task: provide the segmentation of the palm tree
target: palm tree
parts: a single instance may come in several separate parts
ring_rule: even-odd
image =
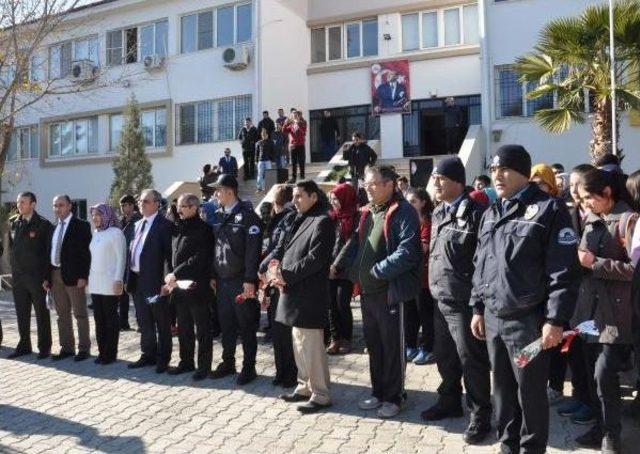
[[[621,153],[620,149],[612,150],[611,102],[612,96],[610,71],[611,65],[609,50],[609,7],[603,4],[590,6],[578,17],[559,18],[550,22],[541,32],[538,44],[534,47],[534,51],[517,59],[516,68],[523,82],[538,84],[537,88],[528,93],[528,99],[553,96],[557,98],[554,108],[542,109],[535,113],[535,118],[542,127],[553,133],[562,133],[576,123],[582,123],[586,120],[585,101],[590,103],[592,134],[590,153],[593,160],[609,152]],[[640,109],[640,0],[623,0],[614,7],[614,34],[616,63],[615,67],[617,110]]]

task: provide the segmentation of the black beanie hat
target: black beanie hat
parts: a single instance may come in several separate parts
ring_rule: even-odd
[[[431,173],[441,175],[464,185],[466,181],[465,170],[464,166],[460,158],[456,157],[448,157],[439,161],[436,166]]]
[[[514,170],[530,179],[530,177],[532,164],[530,155],[523,146],[511,144],[501,146],[497,151],[491,163],[491,167],[506,167]]]

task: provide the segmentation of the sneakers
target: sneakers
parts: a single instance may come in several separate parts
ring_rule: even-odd
[[[424,349],[420,348],[419,352],[415,358],[414,357],[413,363],[417,365],[425,365],[434,363],[436,359],[434,354],[432,352],[428,352]]]
[[[391,418],[399,414],[401,409],[399,405],[388,402],[384,402],[377,412],[377,416],[380,418]]]
[[[406,350],[406,361],[410,362],[414,360],[418,354],[419,352],[418,348],[413,348],[407,347]]]
[[[360,409],[365,410],[371,410],[380,408],[383,405],[381,401],[375,397],[371,397],[371,398],[360,401],[358,405]]]
[[[564,397],[562,393],[551,388],[548,388],[547,391],[549,406],[552,406],[558,404]]]
[[[592,425],[595,421],[594,415],[589,407],[584,404],[581,409],[571,415],[571,422],[575,424],[582,425]]]

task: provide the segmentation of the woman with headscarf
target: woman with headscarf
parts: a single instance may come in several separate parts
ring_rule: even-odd
[[[330,267],[330,292],[331,296],[329,314],[331,341],[326,353],[334,355],[350,353],[353,327],[353,318],[350,304],[353,291],[353,284],[347,277],[345,270],[336,268],[335,264]],[[355,188],[346,182],[336,186],[330,193],[330,201],[332,208],[330,214],[336,223],[336,238],[332,257],[334,261],[348,241],[357,225],[358,219],[358,200]]]
[[[531,170],[530,181],[538,185],[541,190],[555,197],[558,196],[558,189],[556,181],[556,177],[551,167],[545,164],[538,164],[533,166]]]
[[[117,357],[119,333],[118,300],[123,291],[123,278],[126,261],[126,242],[124,234],[117,226],[117,219],[115,211],[109,206],[105,204],[100,204],[91,207],[90,211],[95,231],[90,244],[91,262],[88,283],[88,290],[91,296],[96,329],[96,336],[99,354],[95,362],[104,365],[115,362]]]

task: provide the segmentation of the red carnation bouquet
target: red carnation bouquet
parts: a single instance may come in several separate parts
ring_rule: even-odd
[[[596,326],[594,320],[589,320],[581,323],[573,329],[569,330],[563,332],[563,344],[561,350],[562,353],[567,353],[574,338],[579,335],[588,336],[586,335],[599,336],[599,331]],[[519,368],[524,368],[537,356],[542,352],[542,339],[539,338],[516,353],[514,357],[514,361]]]

